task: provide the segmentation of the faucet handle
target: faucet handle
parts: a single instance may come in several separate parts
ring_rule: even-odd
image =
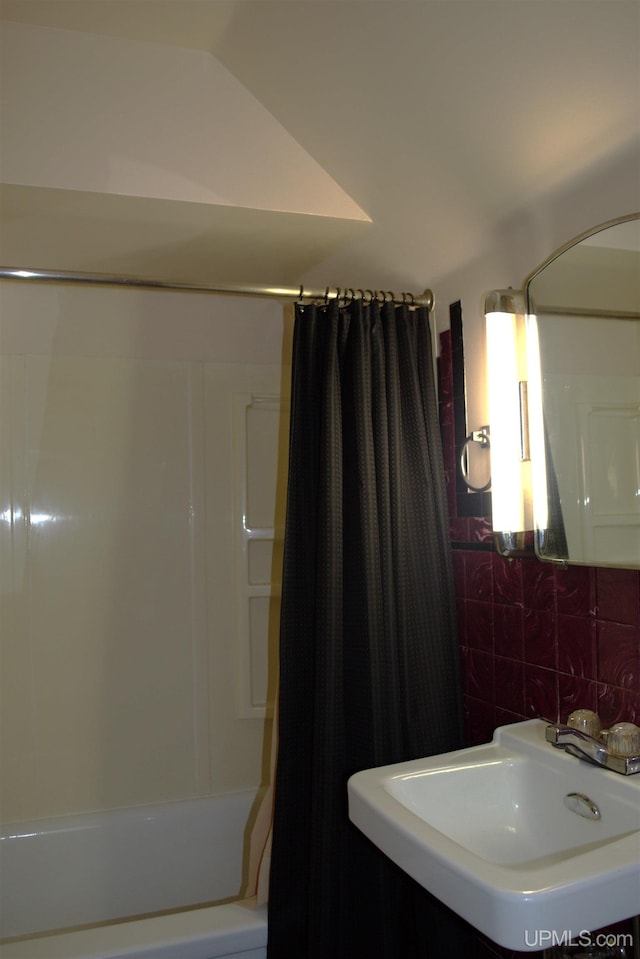
[[[636,724],[625,722],[615,723],[609,730],[607,737],[607,750],[614,755],[622,757],[635,757],[640,755],[640,729]]]
[[[601,733],[601,724],[599,716],[594,711],[586,709],[579,709],[574,711],[568,716],[567,723],[569,727],[577,729],[585,733],[595,739],[599,738]]]

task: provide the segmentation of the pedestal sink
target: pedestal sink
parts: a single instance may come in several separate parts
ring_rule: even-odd
[[[491,743],[429,758],[358,772],[348,782],[350,820],[385,854],[426,889],[497,944],[524,952],[542,949],[541,943],[562,942],[640,913],[640,775],[623,776],[581,760],[545,742],[545,721],[532,720],[498,728]]]

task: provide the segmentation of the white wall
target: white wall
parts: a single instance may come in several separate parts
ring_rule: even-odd
[[[521,288],[525,277],[555,250],[573,237],[599,223],[640,210],[640,152],[637,148],[616,155],[575,180],[569,178],[556,190],[535,203],[523,197],[520,212],[496,230],[487,232],[486,245],[473,260],[461,263],[455,271],[434,281],[438,327],[440,331],[449,327],[448,307],[451,302],[461,299],[463,314],[468,424],[469,431],[488,422],[486,389],[483,304],[486,293],[493,289]]]
[[[262,512],[274,512],[277,477],[277,430],[270,424],[270,444],[252,446],[234,416],[234,396],[280,396],[282,384],[283,319],[281,305],[275,301],[102,289],[47,287],[4,282],[0,287],[0,650],[3,662],[0,704],[0,814],[5,821],[188,797],[256,785],[261,781],[266,727],[259,708],[248,711],[242,697],[247,672],[257,688],[267,685],[267,621],[246,636],[242,593],[237,587],[240,511],[239,487],[248,477],[234,474],[234,448],[245,442],[249,477],[263,476]]]
[[[366,219],[365,215],[267,110],[211,54],[201,51],[4,21],[0,31],[0,115],[3,133],[0,156],[2,182],[19,185],[220,205]]]

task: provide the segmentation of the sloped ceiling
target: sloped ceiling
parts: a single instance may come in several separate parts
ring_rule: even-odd
[[[277,170],[253,156],[258,190],[220,202],[205,198],[105,191],[86,183],[70,198],[70,184],[25,183],[8,176],[3,203],[4,263],[48,267],[56,257],[74,268],[244,282],[312,283],[419,290],[472,258],[518,211],[629,151],[637,154],[640,141],[640,3],[628,0],[219,0],[3,0],[0,10],[6,21],[162,46],[173,64],[180,49],[192,52],[191,64],[206,53],[216,65],[207,82],[218,83],[223,67],[235,81],[234,95],[251,97],[291,150],[281,154],[291,166],[280,180],[280,204],[256,198],[272,189]],[[330,184],[335,206],[300,206],[300,194],[318,198],[309,171],[313,168],[317,183]],[[225,131],[207,129],[207,115],[201,117],[206,142],[220,140]],[[251,131],[246,130],[246,150],[252,151]]]

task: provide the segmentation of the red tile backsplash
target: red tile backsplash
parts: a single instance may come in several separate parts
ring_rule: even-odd
[[[493,558],[491,552],[466,552],[465,559],[465,579],[466,599],[487,602],[492,602],[494,593],[493,588]]]
[[[595,598],[595,569],[582,566],[569,566],[563,570],[556,567],[556,601],[558,613],[583,617],[593,616],[595,612],[594,608]]]
[[[550,610],[531,609],[527,607],[524,611],[524,661],[530,664],[557,671],[558,665],[556,634],[556,618]]]
[[[618,687],[631,690],[640,688],[640,643],[638,639],[639,627],[606,622],[596,621],[597,660],[597,672],[599,681]]]
[[[482,703],[481,716],[488,717],[487,706],[514,711],[521,719],[537,715],[563,720],[573,708],[595,708],[600,703],[605,713],[602,718],[606,724],[623,719],[640,723],[640,625],[600,619],[600,610],[606,609],[610,615],[629,618],[629,602],[616,603],[619,581],[610,571],[576,566],[577,574],[545,564],[532,557],[511,561],[457,542],[454,551],[455,586],[460,623],[460,647],[527,667],[522,671],[514,671],[524,685],[520,691],[523,698],[521,708],[489,694],[500,686],[486,682],[483,688],[475,679],[467,688],[466,704],[469,728],[475,730],[473,741],[477,742],[478,726],[473,713]],[[638,587],[640,573],[624,570],[633,576],[622,578],[626,597]],[[481,735],[488,738],[496,724],[488,729],[480,723]],[[590,600],[597,590],[602,603],[596,608]],[[505,675],[505,663],[500,663],[501,675]],[[488,664],[483,663],[483,676],[488,672]]]
[[[493,610],[494,651],[497,656],[506,657],[519,662],[524,662],[524,610],[520,607],[495,604]]]
[[[586,616],[569,616],[559,613],[557,619],[558,671],[579,678],[595,680],[597,676],[596,649],[596,637],[595,620]]]
[[[637,572],[633,570],[613,569],[599,569],[596,578],[596,612],[598,619],[617,623],[640,626],[640,592]]]
[[[525,607],[530,609],[554,611],[556,598],[555,568],[550,564],[535,560],[523,563],[523,599]]]
[[[518,558],[509,563],[505,563],[497,553],[492,555],[494,591],[494,601],[499,604],[522,607],[524,606],[523,579],[522,563]]]

